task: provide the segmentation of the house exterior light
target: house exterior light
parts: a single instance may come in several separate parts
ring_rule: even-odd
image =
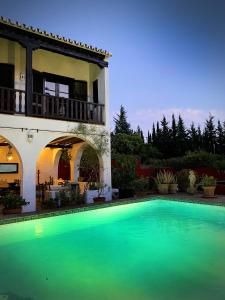
[[[27,134],[27,140],[30,144],[31,142],[32,144],[33,138],[34,137],[32,132],[31,131],[30,129]]]
[[[7,161],[11,161],[13,159],[12,148],[9,144],[7,155],[6,153],[6,157]]]

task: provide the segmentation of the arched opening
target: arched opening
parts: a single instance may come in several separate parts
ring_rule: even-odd
[[[83,152],[80,161],[80,166],[79,173],[80,181],[91,182],[95,182],[100,181],[100,169],[98,156],[96,152],[92,147],[88,146],[83,150]]]
[[[10,191],[12,191],[17,194],[21,194],[21,189],[23,176],[22,165],[22,161],[20,157],[19,153],[15,146],[8,140],[4,137],[0,135],[0,196],[1,196]]]
[[[66,181],[71,180],[71,173],[70,160],[66,159],[66,157],[64,157],[64,152],[62,152],[59,159],[58,168],[58,179],[66,180],[68,180]]]
[[[95,181],[99,180],[100,176],[99,160],[95,150],[90,145],[88,142],[74,136],[63,136],[50,141],[42,150],[39,155],[36,165],[37,179],[36,181],[37,185],[37,208],[41,208],[41,203],[49,200],[47,199],[57,198],[58,194],[58,191],[67,185],[78,187],[82,194],[87,181]],[[93,175],[92,177],[88,176],[89,172]]]

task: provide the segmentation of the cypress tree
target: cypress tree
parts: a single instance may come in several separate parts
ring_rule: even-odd
[[[132,134],[132,132],[131,127],[127,120],[126,112],[123,106],[121,105],[120,109],[120,113],[116,115],[118,116],[116,117],[114,117],[115,127],[115,131],[114,129],[115,134],[121,133],[128,134],[128,135]]]
[[[144,144],[144,141],[145,143],[143,131],[141,129],[139,125],[138,125],[136,133],[139,134],[139,135],[141,138]]]
[[[195,127],[194,123],[192,121],[189,131],[189,148],[188,150],[194,151],[198,151],[199,149],[199,142],[198,131]]]
[[[216,152],[219,154],[224,154],[225,152],[225,122],[223,123],[223,127],[220,121],[218,121],[218,123],[216,131]]]
[[[197,146],[198,144],[197,149],[198,151],[202,150],[203,146],[202,135],[201,129],[199,124],[197,130],[198,142]]]
[[[159,149],[164,155],[167,158],[171,156],[171,131],[168,125],[169,123],[167,121],[165,116],[163,116],[163,118],[161,122],[161,130],[159,144]]]
[[[214,123],[214,116],[213,116],[210,114],[208,119],[206,119],[204,131],[203,136],[203,142],[204,148],[207,152],[214,153],[215,153],[216,139],[216,131]]]
[[[147,143],[150,144],[152,143],[152,137],[149,131],[148,130]]]
[[[172,135],[174,142],[176,140],[177,132],[177,127],[175,117],[173,113],[172,116],[172,128],[171,126],[172,131]]]
[[[188,149],[188,145],[187,131],[185,127],[184,122],[181,116],[179,115],[177,126],[177,144],[176,142],[177,150],[177,155],[179,156],[183,156]]]
[[[155,147],[156,139],[156,132],[154,123],[153,122],[152,131],[152,143]]]

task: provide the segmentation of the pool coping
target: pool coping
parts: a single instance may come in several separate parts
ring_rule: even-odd
[[[115,201],[111,201],[103,203],[79,207],[60,210],[47,212],[42,212],[40,213],[36,212],[27,215],[23,214],[18,216],[0,219],[0,225],[4,225],[14,223],[33,220],[63,215],[72,214],[104,208],[116,206],[129,204],[149,201],[160,200],[170,201],[183,202],[195,204],[199,204],[217,206],[221,206],[225,207],[225,201],[220,201],[220,202],[213,200],[200,198],[198,195],[189,196],[176,194],[177,195],[149,195],[145,197],[139,198],[132,198]]]
[[[37,213],[26,215],[21,215],[13,217],[2,219],[0,219],[0,225],[4,225],[14,223],[33,220],[63,215],[69,214],[73,214],[81,212],[90,211],[92,210],[104,208],[116,206],[127,204],[135,203],[148,201],[153,199],[152,199],[148,197],[144,198],[138,199],[140,198],[133,199],[135,198],[125,200],[117,201],[111,201],[99,204],[91,205],[80,207],[72,208],[56,211],[47,212]]]

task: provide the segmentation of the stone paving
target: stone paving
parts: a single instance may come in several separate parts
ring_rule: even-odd
[[[120,199],[102,203],[85,205],[77,207],[62,208],[58,209],[38,211],[39,212],[26,213],[18,215],[4,215],[0,213],[0,225],[23,221],[60,215],[67,214],[75,213],[107,207],[132,203],[137,202],[153,200],[158,199],[179,201],[182,202],[187,202],[203,204],[212,205],[225,206],[225,195],[219,195],[214,198],[203,198],[201,193],[193,195],[182,193],[178,193],[176,194],[163,195],[155,194],[150,194],[144,197],[137,197],[126,199]]]

